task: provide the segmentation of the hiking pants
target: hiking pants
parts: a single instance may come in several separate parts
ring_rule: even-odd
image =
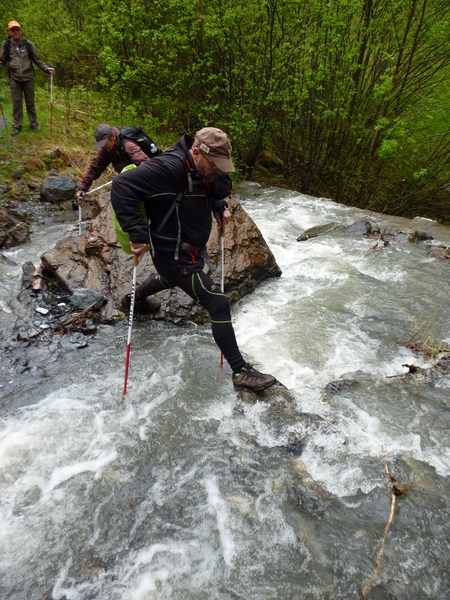
[[[23,98],[25,98],[26,109],[31,128],[37,128],[38,126],[35,104],[34,85],[34,80],[20,81],[10,78],[10,85],[13,110],[13,128],[19,130],[22,128],[23,116]]]
[[[215,341],[234,373],[239,372],[245,363],[238,347],[231,319],[231,313],[229,301],[216,284],[202,270],[186,275],[171,276],[170,281],[166,278],[156,275],[152,275],[136,288],[136,296],[142,298],[160,291],[177,286],[208,311],[210,317],[213,337]]]

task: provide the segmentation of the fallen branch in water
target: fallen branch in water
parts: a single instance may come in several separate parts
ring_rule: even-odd
[[[365,252],[365,256],[377,250],[382,247],[386,247],[391,245],[389,241],[385,239],[381,233],[378,236],[377,240],[374,245],[373,245]]]
[[[396,497],[404,494],[409,490],[409,485],[398,484],[396,480],[390,472],[388,467],[387,460],[384,452],[384,448],[382,448],[385,472],[386,472],[387,478],[391,485],[391,505],[389,517],[384,529],[383,535],[378,552],[376,557],[374,570],[368,582],[364,587],[362,593],[362,598],[367,598],[372,590],[375,583],[380,576],[381,572],[381,564],[384,554],[386,540],[393,521],[396,503]]]
[[[95,318],[95,314],[91,311],[95,305],[94,303],[83,310],[67,320],[59,324],[52,329],[54,333],[66,334],[74,331],[78,331],[82,330],[85,326],[86,318]]]

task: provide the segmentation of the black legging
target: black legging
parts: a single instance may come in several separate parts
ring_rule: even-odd
[[[234,373],[238,373],[245,364],[244,360],[238,347],[231,318],[230,304],[226,296],[204,271],[200,270],[184,275],[171,273],[170,278],[153,276],[153,283],[150,278],[137,288],[137,293],[142,296],[173,287],[178,286],[194,300],[207,310],[210,317],[213,337],[215,341]],[[158,281],[154,280],[158,277]]]

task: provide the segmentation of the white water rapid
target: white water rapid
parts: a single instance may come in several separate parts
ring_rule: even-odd
[[[409,364],[426,369],[438,359],[412,353],[408,343],[450,344],[450,263],[403,237],[375,250],[376,239],[335,230],[300,243],[295,240],[306,228],[333,222],[349,225],[368,216],[364,211],[281,189],[246,184],[239,187],[238,198],[260,228],[283,273],[232,306],[237,339],[245,357],[280,380],[295,398],[295,413],[270,412],[265,402],[243,403],[233,388],[228,367],[220,369],[220,355],[207,326],[179,327],[164,323],[137,321],[134,326],[127,398],[121,406],[127,325],[102,326],[86,348],[68,352],[58,364],[50,364],[47,378],[2,381],[0,419],[0,598],[8,600],[358,600],[369,582],[371,600],[442,600],[450,598],[449,563],[450,436],[449,432],[450,376],[407,375]],[[22,261],[37,259],[61,233],[62,225],[36,230],[31,244],[2,253],[12,262],[1,262],[0,323],[12,318],[8,299],[18,291]],[[398,500],[378,572],[371,578],[391,506],[391,485],[385,473],[385,460],[392,475],[408,489]]]

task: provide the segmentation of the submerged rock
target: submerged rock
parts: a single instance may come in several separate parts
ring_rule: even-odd
[[[295,398],[286,386],[277,380],[274,385],[262,391],[254,391],[243,388],[236,390],[241,400],[246,403],[254,403],[260,401],[264,402],[271,406],[277,406],[281,405],[287,408],[295,407]]]
[[[306,241],[310,239],[337,229],[338,229],[342,226],[337,223],[329,223],[312,227],[306,230],[301,234],[297,237],[297,241]]]
[[[369,220],[359,220],[349,225],[333,222],[312,227],[302,232],[295,240],[304,241],[332,232],[337,232],[347,235],[362,235],[366,237],[376,239],[375,243],[367,252],[372,252],[390,246],[394,243],[407,243],[416,245],[423,244],[427,253],[437,258],[450,260],[450,246],[444,242],[438,243],[434,242],[434,234],[448,238],[448,228],[426,219],[417,218],[412,220],[390,217],[391,220],[398,221],[400,226],[404,225],[404,229],[397,229],[390,223],[386,223],[381,226]],[[385,216],[374,212],[374,216],[379,216],[381,221]],[[416,229],[417,225],[421,225],[421,229]]]
[[[332,231],[340,231],[347,234],[354,235],[376,236],[380,234],[379,227],[374,223],[368,220],[359,220],[349,225],[345,225],[340,223],[331,223],[315,226],[306,230],[300,235],[297,237],[297,241],[305,241]]]
[[[103,294],[95,290],[86,288],[79,288],[71,295],[71,303],[77,308],[82,309],[91,308],[94,310],[99,310],[109,299]]]
[[[240,402],[246,404],[254,404],[258,402],[262,404],[264,408],[259,417],[262,424],[269,429],[274,436],[279,439],[279,446],[289,454],[298,455],[300,454],[310,433],[326,423],[319,415],[302,412],[299,408],[295,397],[289,389],[278,380],[274,385],[263,391],[257,392],[241,388],[237,391]],[[240,413],[245,412],[242,404],[235,409]]]

